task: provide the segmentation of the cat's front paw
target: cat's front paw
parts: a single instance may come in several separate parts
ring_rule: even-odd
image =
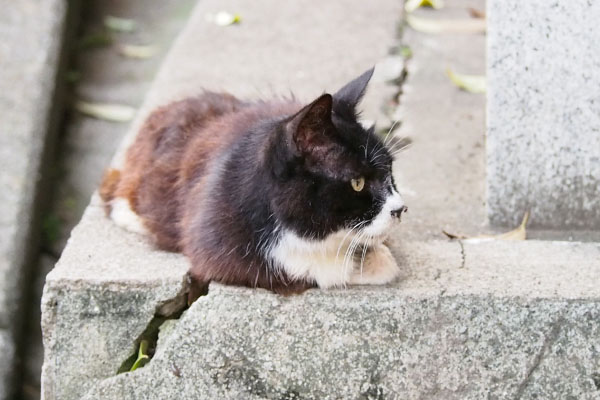
[[[379,244],[367,250],[363,263],[358,265],[351,275],[350,284],[359,284],[380,285],[389,283],[400,275],[400,270],[395,259],[388,247],[382,244]]]

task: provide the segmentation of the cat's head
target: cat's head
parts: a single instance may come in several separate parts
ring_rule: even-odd
[[[347,84],[333,95],[323,94],[284,122],[282,137],[285,141],[285,166],[278,175],[284,189],[276,195],[275,206],[286,227],[305,237],[323,238],[328,235],[353,229],[375,239],[382,239],[393,225],[399,221],[401,213],[407,209],[396,188],[392,174],[392,155],[383,138],[376,134],[374,126],[365,129],[358,120],[359,113],[355,110],[365,91],[373,72],[372,68]]]

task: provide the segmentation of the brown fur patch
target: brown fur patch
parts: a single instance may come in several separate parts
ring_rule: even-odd
[[[110,168],[105,172],[99,190],[99,194],[105,205],[105,210],[107,215],[109,215],[111,210],[110,201],[114,198],[114,194],[121,178],[121,174],[119,170]]]

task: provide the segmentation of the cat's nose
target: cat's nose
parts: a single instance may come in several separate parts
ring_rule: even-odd
[[[391,213],[393,217],[400,218],[402,213],[405,212],[409,211],[408,210],[407,206],[403,206],[395,210],[392,210]]]

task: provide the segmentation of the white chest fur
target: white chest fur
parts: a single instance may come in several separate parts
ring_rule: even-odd
[[[305,279],[313,281],[321,288],[339,287],[344,286],[351,281],[351,277],[355,270],[354,254],[361,243],[361,237],[348,230],[344,230],[328,236],[325,240],[314,240],[302,238],[293,232],[285,230],[278,243],[272,247],[267,256],[274,261],[277,267],[281,268],[291,277],[297,279]]]

